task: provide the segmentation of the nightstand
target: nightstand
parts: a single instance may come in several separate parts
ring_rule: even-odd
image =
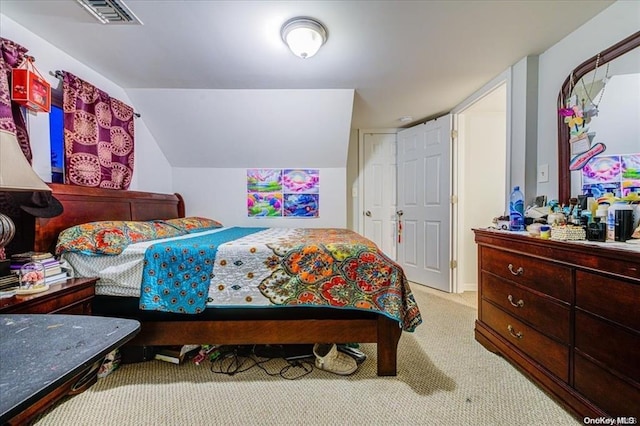
[[[76,278],[52,284],[48,290],[43,292],[29,295],[19,295],[9,298],[0,299],[0,314],[55,314],[72,314],[91,315],[91,307],[92,301],[95,295],[95,285],[98,279],[96,278]]]

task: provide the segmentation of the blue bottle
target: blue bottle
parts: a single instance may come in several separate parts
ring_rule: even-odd
[[[509,207],[510,229],[512,231],[525,231],[524,220],[524,197],[522,192],[520,191],[519,186],[515,186],[511,194],[510,199]]]

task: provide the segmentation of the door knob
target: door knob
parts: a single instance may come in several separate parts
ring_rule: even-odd
[[[397,216],[400,216],[400,218],[403,214],[403,210],[400,210],[396,212]]]
[[[366,216],[371,217],[372,215],[371,211],[367,210],[365,213]]]

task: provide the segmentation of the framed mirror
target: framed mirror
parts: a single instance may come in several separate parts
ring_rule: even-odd
[[[584,62],[574,69],[562,85],[558,100],[558,106],[561,111],[558,115],[558,170],[559,183],[558,194],[560,203],[567,203],[570,197],[582,194],[582,169],[571,171],[583,165],[579,161],[585,162],[596,154],[600,155],[640,153],[640,30]],[[571,121],[570,110],[575,103],[579,106],[582,122]],[[615,111],[621,111],[631,117],[626,119]],[[582,126],[583,132],[574,130]]]

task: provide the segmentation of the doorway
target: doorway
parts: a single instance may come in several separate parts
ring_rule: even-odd
[[[449,291],[455,293],[477,290],[477,252],[472,229],[490,226],[493,217],[503,212],[505,208],[505,192],[507,188],[509,141],[510,76],[506,71],[479,90],[452,111],[453,127],[457,133],[452,150],[451,185],[454,198],[451,215],[451,256],[446,263],[454,265]],[[359,145],[359,171],[358,188],[351,194],[358,199],[358,210],[356,216],[357,229],[363,236],[366,211],[364,197],[367,186],[376,184],[364,178],[365,174],[364,134],[396,133],[399,129],[383,129],[381,130],[360,130]],[[397,234],[385,232],[379,234],[394,246],[386,250],[397,255]],[[388,205],[394,204],[396,191],[384,191],[385,196],[391,197]],[[388,210],[387,219],[393,224],[391,210]],[[490,177],[488,172],[496,173]]]
[[[493,218],[504,213],[505,205],[505,189],[507,185],[507,113],[508,109],[507,82],[503,81],[496,86],[485,91],[475,100],[462,107],[456,114],[455,126],[458,136],[454,175],[457,181],[454,186],[458,201],[457,208],[457,217],[454,221],[454,259],[457,259],[457,267],[454,274],[454,292],[477,291],[477,250],[472,229],[490,226]]]

